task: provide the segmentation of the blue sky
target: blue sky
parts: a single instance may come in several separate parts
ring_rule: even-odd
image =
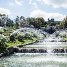
[[[46,21],[48,17],[49,18],[55,18],[55,20],[63,20],[63,19],[67,14],[67,0],[0,0],[0,13],[3,13],[1,14],[5,13],[6,14],[12,19],[16,18],[16,16],[20,16],[29,17],[43,17]]]

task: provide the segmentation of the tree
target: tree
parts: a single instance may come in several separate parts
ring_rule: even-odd
[[[32,24],[35,28],[35,18],[29,17],[27,18],[26,19],[27,25],[31,26]]]
[[[32,18],[28,17],[27,16],[26,21],[28,24],[29,25],[30,25],[31,19]]]
[[[67,15],[64,19],[64,28],[67,28]]]
[[[64,27],[64,22],[60,22],[60,29],[63,29]]]
[[[10,19],[8,17],[6,24],[6,26],[11,27],[15,26],[14,25],[14,22]]]
[[[18,30],[20,23],[20,21],[19,16],[17,16],[15,20],[15,25]]]
[[[4,14],[0,14],[0,26],[2,26],[2,27],[6,25],[7,20],[8,16]]]
[[[40,17],[34,18],[30,17],[32,18],[29,17],[27,18],[26,19],[29,25],[33,25],[35,28],[39,28],[46,25],[46,23],[44,19],[45,18]]]
[[[38,28],[42,27],[45,23],[44,19],[42,17],[38,17],[34,20],[36,21],[35,26],[37,28]]]
[[[51,18],[51,22],[54,22],[54,18]]]
[[[25,17],[21,16],[20,19],[20,24],[21,28],[22,26],[26,26],[26,21]]]

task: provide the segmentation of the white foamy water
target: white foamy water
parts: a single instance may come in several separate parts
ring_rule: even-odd
[[[67,58],[59,57],[49,56],[45,57],[43,56],[39,56],[41,57],[36,57],[29,59],[27,59],[27,62],[37,63],[40,62],[56,62],[63,63],[67,63]],[[62,58],[62,59],[61,60],[61,58]]]
[[[67,53],[57,53],[59,54],[55,53],[55,54],[50,52],[52,52],[52,49],[57,48],[66,48],[67,47],[67,43],[65,42],[61,42],[59,41],[63,39],[61,38],[56,38],[54,34],[49,36],[48,34],[47,36],[44,40],[38,43],[33,44],[24,46],[24,48],[46,48],[48,53],[16,53],[10,56],[2,58],[0,58],[0,67],[67,67]],[[38,34],[41,34],[39,33],[38,33],[37,29],[36,31],[31,29],[32,30],[27,29],[28,32],[32,31],[37,34],[37,35],[42,36]],[[21,29],[14,32],[14,33],[19,31],[23,29]]]
[[[67,54],[57,54],[59,55],[51,54],[44,54],[40,53],[42,54],[38,53],[24,53],[26,54],[22,53],[17,53],[9,57],[1,58],[0,59],[0,67],[66,67],[67,65]]]
[[[67,54],[63,53],[58,53],[60,54],[56,55],[53,53],[50,54],[46,53],[47,54],[40,53],[42,54],[38,53],[24,53],[26,54],[22,53],[18,53],[14,55],[19,56],[23,58],[23,57],[27,59],[26,62],[34,63],[43,62],[56,62],[63,63],[67,63]],[[21,60],[22,60],[22,59],[21,58]],[[25,61],[25,60],[24,59],[24,61]]]

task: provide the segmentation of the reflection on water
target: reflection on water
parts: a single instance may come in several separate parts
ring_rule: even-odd
[[[38,53],[24,53],[26,54],[22,53],[17,53],[13,55],[8,57],[2,58],[0,58],[0,67],[67,67],[67,54],[44,54],[40,53],[42,54]]]

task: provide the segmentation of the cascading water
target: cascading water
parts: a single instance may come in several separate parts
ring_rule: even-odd
[[[13,55],[8,57],[2,58],[0,58],[0,67],[67,67],[67,54],[63,54],[65,55],[62,54],[59,54],[58,56],[54,54],[47,54],[35,53],[37,54],[33,53],[24,53],[26,54],[22,53],[17,53]]]
[[[59,53],[55,54],[57,53],[52,53],[53,49],[59,48],[57,49],[62,48],[66,48],[67,47],[67,43],[65,42],[60,42],[61,38],[54,37],[56,36],[53,34],[51,35],[47,35],[47,36],[44,40],[39,42],[40,43],[35,43],[31,45],[27,45],[23,47],[26,48],[31,48],[35,49],[33,48],[39,49],[37,48],[42,49],[46,49],[48,53],[16,53],[10,56],[2,58],[0,58],[0,67],[67,67],[67,54],[65,53],[61,53],[57,54]]]

